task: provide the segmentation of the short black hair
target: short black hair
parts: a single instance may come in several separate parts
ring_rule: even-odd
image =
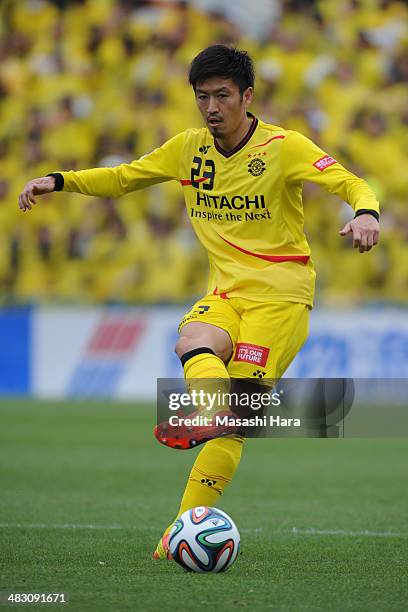
[[[239,88],[241,95],[249,87],[254,87],[255,73],[252,59],[246,51],[239,50],[233,47],[217,44],[208,47],[199,53],[193,60],[190,67],[189,76],[189,81],[195,91],[198,84],[212,77],[225,77],[230,78]]]

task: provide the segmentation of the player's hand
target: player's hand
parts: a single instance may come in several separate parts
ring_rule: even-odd
[[[353,239],[353,248],[359,248],[359,253],[363,253],[369,250],[379,242],[379,231],[380,227],[378,222],[372,214],[363,214],[348,222],[339,233],[342,237],[352,233]]]
[[[54,191],[55,185],[55,177],[51,176],[46,176],[48,177],[37,178],[30,181],[26,184],[23,190],[18,197],[19,207],[22,211],[31,210],[33,204],[36,204],[35,195],[42,195]]]

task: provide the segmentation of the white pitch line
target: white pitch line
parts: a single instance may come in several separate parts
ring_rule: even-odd
[[[358,537],[381,537],[385,538],[390,537],[408,537],[408,533],[387,531],[372,531],[368,530],[354,531],[338,530],[340,529],[332,530],[321,530],[312,528],[306,529],[299,529],[293,526],[292,530],[292,534],[297,535],[312,535],[335,536]]]
[[[386,538],[397,537],[408,538],[408,533],[404,532],[380,531],[361,530],[359,531],[351,531],[336,529],[327,529],[327,530],[311,528],[305,529],[300,529],[296,527],[292,527],[292,529],[270,531],[264,532],[263,528],[248,529],[244,528],[240,529],[241,533],[282,535],[319,536],[366,537],[371,537]],[[32,523],[0,523],[0,529],[55,529],[78,530],[126,530],[151,531],[160,532],[161,528],[152,526],[139,526],[107,525],[83,524],[70,524],[72,523],[60,524]]]
[[[0,523],[0,527],[5,529],[10,528],[39,529],[60,529],[83,530],[107,530],[144,529],[141,527],[127,527],[120,525],[105,525],[83,524],[56,524],[34,523]],[[154,529],[148,526],[147,529]]]

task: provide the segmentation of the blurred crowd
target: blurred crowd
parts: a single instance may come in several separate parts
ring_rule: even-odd
[[[204,47],[217,41],[247,49],[254,59],[257,73],[254,113],[268,122],[302,132],[371,184],[382,205],[382,241],[370,254],[359,255],[337,232],[353,213],[345,203],[310,184],[304,186],[306,229],[318,275],[318,302],[343,306],[382,301],[404,302],[408,300],[408,2],[383,0],[275,0],[275,17],[259,38],[250,38],[219,9],[204,12],[193,2],[134,0],[1,0],[0,11],[0,303],[177,303],[190,301],[206,292],[207,257],[192,233],[184,208],[181,189],[174,181],[115,200],[60,193],[41,197],[34,212],[22,214],[17,208],[17,197],[27,180],[53,171],[115,165],[136,159],[185,128],[202,126],[187,79],[189,61]]]

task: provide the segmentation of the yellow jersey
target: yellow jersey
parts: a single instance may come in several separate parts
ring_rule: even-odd
[[[63,190],[101,197],[115,197],[165,181],[176,180],[182,187],[188,214],[195,232],[208,254],[210,269],[208,292],[225,296],[244,297],[260,301],[284,301],[313,304],[315,272],[310,257],[310,249],[303,230],[304,218],[302,199],[302,182],[310,181],[339,196],[357,211],[363,209],[379,211],[379,205],[373,192],[365,181],[355,176],[310,140],[299,133],[268,124],[252,116],[252,124],[243,140],[231,151],[224,151],[206,128],[185,130],[153,151],[137,160],[114,167],[62,172]]]

